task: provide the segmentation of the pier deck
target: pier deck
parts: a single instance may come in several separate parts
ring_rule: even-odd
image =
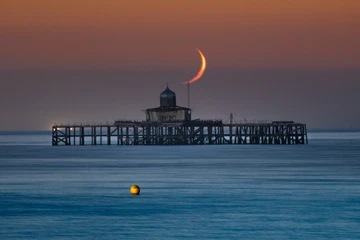
[[[52,128],[52,146],[88,145],[192,145],[215,144],[308,144],[306,124],[290,122],[275,121],[270,123],[252,123],[226,124],[221,121],[205,120],[195,120],[186,122],[172,122],[164,123],[141,121],[117,121],[113,124],[80,124],[54,125]]]

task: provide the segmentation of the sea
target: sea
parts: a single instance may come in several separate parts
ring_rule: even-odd
[[[313,130],[308,133],[309,145],[218,145],[170,146],[51,146],[51,132],[0,132],[0,239],[181,239],[360,239],[360,131],[326,130],[319,131]],[[131,195],[129,189],[134,183],[140,187],[140,195]]]

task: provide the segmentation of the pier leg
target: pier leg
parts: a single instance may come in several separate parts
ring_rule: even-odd
[[[107,129],[107,145],[111,145],[111,127],[108,126]]]

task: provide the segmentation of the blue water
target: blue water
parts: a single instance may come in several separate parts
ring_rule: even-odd
[[[206,146],[103,146],[51,147],[51,133],[20,133],[2,132],[0,136],[0,239],[212,239],[360,239],[360,132],[309,132],[309,145],[238,145]],[[141,195],[130,196],[129,189],[132,184],[141,186]]]

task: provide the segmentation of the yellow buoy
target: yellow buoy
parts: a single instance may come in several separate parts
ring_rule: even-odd
[[[139,195],[140,193],[140,187],[137,185],[132,185],[130,189],[130,193],[133,195]]]

